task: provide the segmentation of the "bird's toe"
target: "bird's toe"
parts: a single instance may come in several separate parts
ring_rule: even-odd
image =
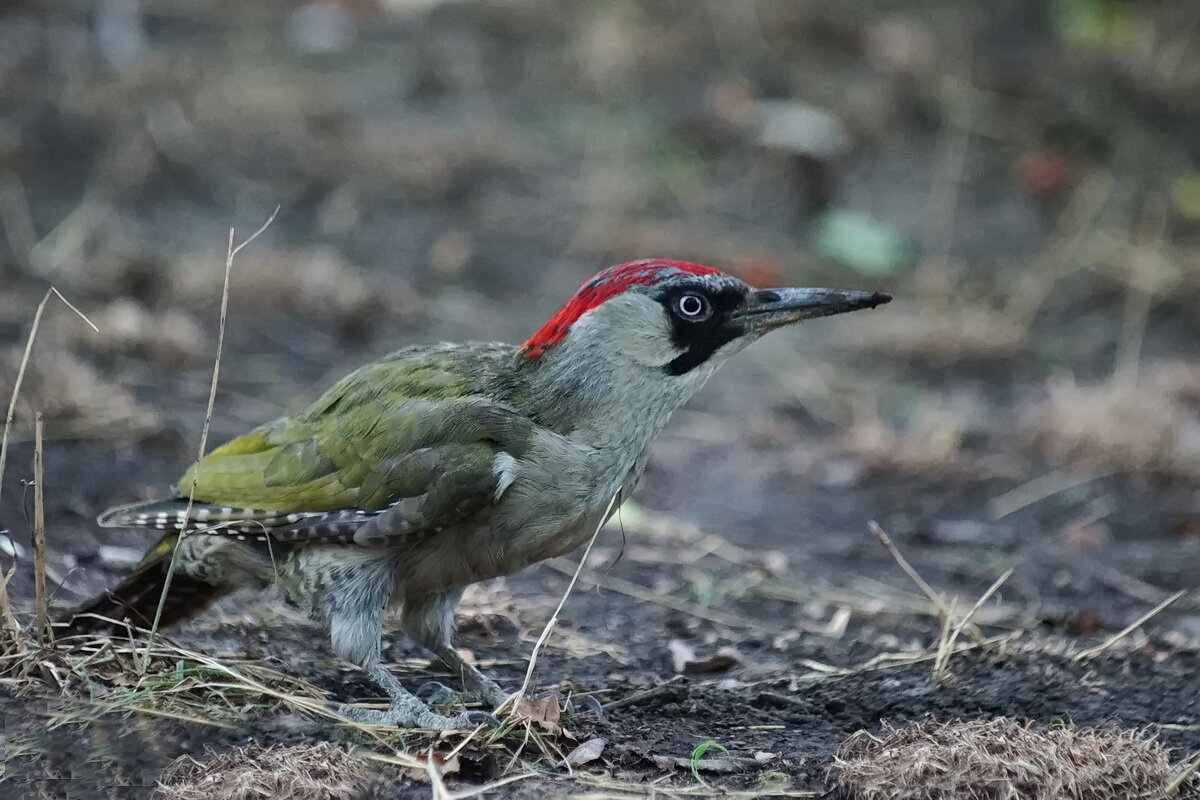
[[[461,694],[450,687],[437,681],[428,681],[420,686],[415,692],[416,696],[429,705],[443,705],[458,702],[461,698]]]

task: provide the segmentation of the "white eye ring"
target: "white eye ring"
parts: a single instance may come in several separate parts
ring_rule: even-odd
[[[692,293],[688,293],[681,296],[676,302],[676,308],[679,314],[685,318],[693,321],[707,317],[711,311],[707,299],[701,295]]]

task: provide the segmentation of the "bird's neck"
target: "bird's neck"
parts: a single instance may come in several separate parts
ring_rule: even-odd
[[[529,377],[529,396],[535,415],[547,426],[590,446],[601,448],[616,448],[638,456],[661,431],[674,411],[686,403],[711,375],[712,369],[703,368],[686,377],[665,375],[661,367],[633,363],[607,347],[594,345],[584,346],[569,338],[534,362],[523,365]]]

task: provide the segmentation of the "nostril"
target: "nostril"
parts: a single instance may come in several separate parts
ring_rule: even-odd
[[[761,290],[755,293],[756,300],[763,303],[768,303],[777,302],[781,300],[780,296],[777,292],[769,290]]]

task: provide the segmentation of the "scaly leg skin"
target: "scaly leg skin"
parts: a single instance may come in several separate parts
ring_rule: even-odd
[[[354,590],[329,598],[330,608],[328,614],[332,648],[339,656],[359,666],[378,683],[391,700],[387,710],[364,709],[342,704],[334,707],[345,717],[358,722],[438,730],[471,728],[481,723],[499,724],[495,717],[487,713],[469,712],[453,716],[437,714],[400,684],[399,680],[382,666],[380,655],[381,616],[390,592],[391,562],[380,560],[358,564],[349,587]]]
[[[493,711],[510,696],[501,687],[464,659],[450,643],[453,626],[453,610],[459,599],[458,593],[448,593],[406,602],[402,623],[405,630],[416,642],[432,652],[452,673],[457,675],[465,689]],[[418,695],[431,704],[438,705],[453,702],[462,698],[453,689],[435,681],[424,683],[418,690]],[[571,714],[590,709],[598,718],[603,716],[602,706],[592,696],[583,696],[578,704],[568,699],[567,709]]]
[[[435,713],[423,702],[404,688],[397,679],[380,664],[375,664],[365,670],[381,686],[392,700],[387,710],[366,709],[340,703],[336,708],[345,718],[361,723],[434,730],[442,730],[472,728],[480,724],[500,725],[499,720],[489,713],[480,711],[469,711],[453,716],[446,716]]]
[[[464,660],[451,644],[453,628],[453,611],[459,600],[461,592],[448,592],[419,598],[408,598],[403,607],[402,626],[413,640],[430,651],[454,674],[458,676],[463,686],[491,710],[497,708],[509,696],[497,684]],[[456,699],[453,691],[443,685],[432,682],[421,687],[420,693],[435,704]]]

